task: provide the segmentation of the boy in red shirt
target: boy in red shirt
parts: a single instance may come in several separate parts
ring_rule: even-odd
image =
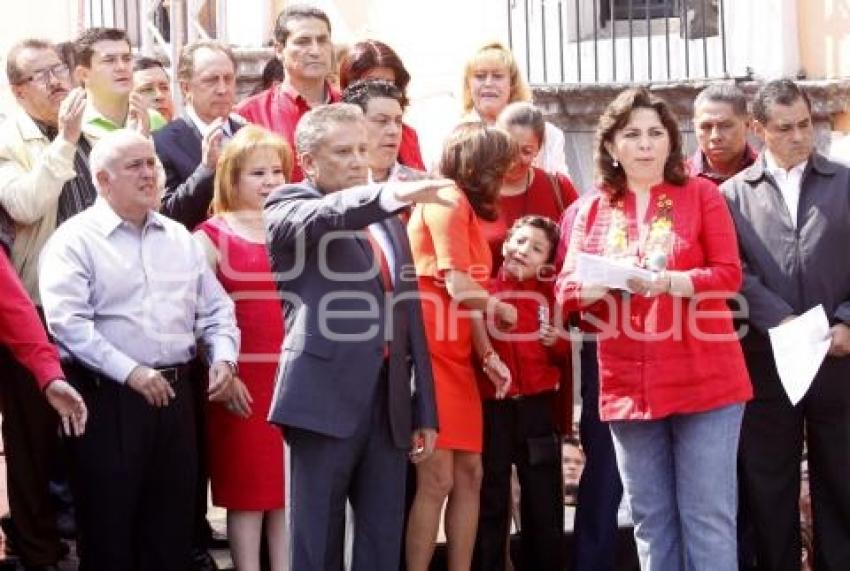
[[[504,262],[497,276],[491,280],[489,290],[517,308],[517,327],[506,333],[489,328],[489,336],[476,335],[476,350],[482,364],[479,387],[484,403],[484,442],[482,458],[483,472],[476,556],[479,569],[505,569],[505,542],[509,528],[511,464],[516,465],[521,488],[521,518],[522,542],[520,567],[526,569],[561,571],[561,541],[563,530],[562,482],[559,438],[557,434],[555,414],[556,395],[565,361],[569,353],[569,343],[552,324],[554,267],[553,263],[560,233],[557,225],[546,217],[531,215],[518,219],[508,232],[502,248]]]

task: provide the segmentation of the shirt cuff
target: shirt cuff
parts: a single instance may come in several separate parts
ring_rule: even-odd
[[[694,293],[694,285],[688,273],[673,271],[668,273],[670,280],[670,294],[677,297],[691,297]]]
[[[389,190],[387,185],[384,185],[381,189],[379,197],[379,204],[382,209],[388,212],[395,212],[403,209],[410,205],[408,202],[398,200],[394,195],[394,193]]]
[[[100,368],[103,374],[107,376],[111,379],[121,384],[125,383],[133,370],[138,366],[137,362],[122,353],[117,353],[106,359]]]
[[[237,362],[238,356],[238,350],[234,343],[228,338],[220,338],[213,341],[210,350],[210,364],[223,361]]]

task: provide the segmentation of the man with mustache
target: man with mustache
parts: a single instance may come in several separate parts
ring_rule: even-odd
[[[783,79],[766,83],[755,97],[753,108],[755,133],[765,142],[765,150],[752,165],[722,185],[736,228],[744,273],[741,293],[747,302],[747,331],[741,342],[756,395],[746,406],[740,438],[740,490],[744,509],[754,528],[757,570],[800,570],[801,544],[799,503],[801,458],[805,435],[807,441],[815,535],[815,569],[850,569],[850,488],[847,484],[847,467],[850,463],[850,432],[847,419],[850,412],[850,263],[845,249],[850,241],[850,169],[829,160],[815,150],[811,106],[808,96],[792,80]],[[796,405],[792,405],[780,382],[767,331],[819,305],[823,307],[831,325],[829,351],[804,398]]]
[[[282,11],[277,18],[274,33],[276,51],[283,64],[285,75],[283,82],[243,101],[237,106],[236,111],[250,122],[260,125],[283,136],[294,150],[296,126],[303,115],[316,106],[340,101],[340,93],[326,81],[331,68],[333,48],[330,21],[326,13],[317,8],[302,4],[293,4]],[[305,178],[297,154],[290,182],[299,182]]]
[[[747,133],[750,127],[750,120],[747,108],[747,101],[742,91],[734,85],[718,83],[708,86],[699,93],[694,102],[693,124],[698,144],[698,149],[691,158],[690,163],[693,174],[710,180],[719,185],[742,170],[753,164],[757,154],[747,143]]]
[[[11,259],[33,303],[40,309],[38,260],[45,242],[60,224],[93,203],[96,195],[88,169],[89,142],[80,134],[87,97],[82,89],[71,89],[70,72],[49,41],[29,38],[13,46],[7,57],[7,77],[18,106],[0,128],[0,205],[16,225]],[[48,493],[50,470],[58,443],[56,435],[57,417],[44,401],[30,373],[15,361],[4,357],[0,362],[1,390],[3,403],[3,436],[8,465],[8,492],[15,547],[26,569],[52,569],[60,557],[61,547],[56,525],[56,514]]]
[[[85,88],[87,96],[87,103],[83,119],[83,132],[92,145],[106,133],[125,127],[134,128],[145,136],[165,126],[166,120],[155,110],[149,109],[143,95],[133,92],[133,59],[130,42],[125,32],[121,29],[96,27],[87,30],[74,41],[77,62],[76,77]]]

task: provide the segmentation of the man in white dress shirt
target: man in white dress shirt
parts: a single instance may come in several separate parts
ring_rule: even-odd
[[[88,432],[73,443],[80,535],[81,568],[93,570],[185,571],[189,564],[193,499],[196,474],[196,445],[187,365],[201,343],[211,364],[209,399],[228,398],[240,341],[232,302],[209,269],[201,251],[186,228],[156,212],[159,200],[154,149],[150,140],[133,131],[121,130],[107,134],[91,149],[90,168],[99,196],[92,207],[65,223],[47,244],[41,259],[40,289],[48,325],[60,348],[70,380],[79,389],[91,412]]]

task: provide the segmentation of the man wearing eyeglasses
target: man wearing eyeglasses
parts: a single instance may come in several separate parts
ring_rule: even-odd
[[[90,28],[74,41],[77,61],[76,77],[86,89],[87,103],[83,119],[83,132],[92,145],[107,133],[124,127],[136,130],[145,136],[165,126],[167,122],[156,110],[150,109],[144,97],[138,93],[133,93],[133,57],[129,40],[124,30],[112,28]]]
[[[31,299],[40,310],[37,265],[44,244],[59,224],[91,205],[96,196],[88,168],[89,143],[80,133],[87,96],[82,89],[71,89],[70,71],[61,61],[50,42],[30,38],[13,46],[7,57],[7,76],[18,106],[0,128],[0,204],[16,225],[12,261]],[[58,418],[45,402],[30,374],[14,360],[4,355],[0,360],[0,395],[4,404],[2,429],[8,468],[8,493],[14,533],[14,546],[26,569],[52,569],[61,556],[54,509],[47,491],[51,465],[56,455]]]

